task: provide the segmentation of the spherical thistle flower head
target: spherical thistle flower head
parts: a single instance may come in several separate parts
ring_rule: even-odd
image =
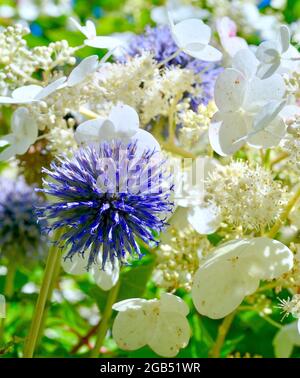
[[[34,188],[26,184],[23,177],[19,177],[14,180],[4,177],[0,177],[0,250],[8,259],[12,258],[23,261],[22,258],[26,261],[43,258],[46,245],[46,238],[42,235],[41,226],[38,222],[34,210],[35,206],[40,206],[45,202],[42,198],[36,194]]]
[[[160,26],[152,28],[147,26],[145,33],[141,35],[136,35],[132,37],[127,48],[127,54],[119,58],[121,62],[127,61],[128,57],[132,57],[141,55],[146,51],[151,52],[158,63],[160,63],[167,59],[179,49],[174,41],[168,26]],[[221,66],[215,63],[205,62],[191,57],[182,51],[178,56],[166,63],[164,67],[177,66],[188,69],[201,76],[200,83],[196,85],[199,90],[197,95],[193,94],[191,101],[191,106],[195,112],[200,103],[206,105],[213,99],[214,84],[218,76],[223,69]]]
[[[137,153],[137,142],[128,144],[115,140],[98,144],[89,144],[77,150],[71,158],[63,156],[59,160],[59,164],[52,162],[49,170],[43,170],[49,177],[48,181],[44,180],[44,187],[41,191],[51,197],[50,204],[38,209],[39,218],[48,220],[47,230],[63,229],[59,244],[67,248],[66,258],[70,258],[74,255],[88,253],[87,270],[98,261],[97,256],[101,255],[102,269],[105,269],[106,262],[110,261],[113,266],[116,258],[121,263],[127,263],[128,257],[136,255],[140,258],[142,255],[137,242],[137,237],[147,244],[158,243],[153,234],[159,232],[165,227],[167,214],[172,211],[173,204],[170,200],[171,189],[170,178],[165,161],[160,157],[158,152],[146,150],[141,154]]]
[[[257,166],[253,167],[242,161],[232,161],[229,165],[221,167],[211,174],[205,185],[207,192],[211,195],[212,199],[220,209],[222,218],[229,226],[242,226],[244,230],[257,230],[270,225],[277,219],[285,203],[284,193],[286,191],[279,181],[275,181],[270,172],[261,167]]]

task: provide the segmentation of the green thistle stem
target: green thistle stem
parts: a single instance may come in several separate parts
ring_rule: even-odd
[[[40,291],[34,312],[30,329],[28,336],[25,342],[23,357],[26,358],[32,358],[36,347],[39,336],[42,332],[41,328],[43,323],[43,320],[47,299],[50,298],[52,293],[50,289],[54,290],[52,285],[54,273],[57,269],[57,265],[60,264],[60,258],[61,254],[54,243],[50,248],[48,256],[44,275]],[[55,236],[54,240],[58,240],[61,234],[60,232]]]
[[[223,320],[223,321],[219,327],[216,341],[213,347],[210,352],[211,357],[214,358],[219,358],[221,350],[227,335],[235,316],[237,311],[233,311],[233,312],[226,316]]]
[[[120,282],[118,281],[116,285],[111,289],[108,295],[107,302],[104,310],[103,315],[100,321],[97,333],[97,337],[96,342],[94,348],[91,353],[91,358],[97,358],[99,354],[100,349],[103,344],[107,331],[109,327],[110,320],[112,313],[112,307],[115,302],[116,302],[119,291],[120,286]]]

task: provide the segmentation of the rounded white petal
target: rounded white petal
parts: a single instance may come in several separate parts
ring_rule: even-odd
[[[246,140],[242,139],[247,136],[248,129],[245,117],[237,113],[217,113],[213,118],[211,124],[209,128],[209,140],[211,145],[215,152],[222,156],[230,155],[237,151],[244,145]]]
[[[250,81],[246,96],[244,103],[244,109],[250,111],[256,111],[264,106],[269,102],[274,100],[281,101],[285,93],[285,85],[284,80],[281,75],[275,73],[274,75],[264,80],[258,78],[254,78]]]
[[[74,68],[70,74],[67,80],[67,85],[70,87],[74,86],[80,83],[84,80],[86,76],[96,71],[99,65],[99,63],[98,56],[94,55],[92,55],[82,60],[77,67]]]
[[[190,45],[183,49],[184,52],[189,55],[197,59],[203,60],[204,61],[213,62],[220,61],[222,58],[222,53],[218,50],[212,46],[208,45],[201,47],[199,44],[199,48]]]
[[[200,47],[209,43],[211,36],[211,30],[209,26],[205,25],[202,20],[198,19],[190,18],[192,19],[187,19],[180,22],[173,26],[173,32],[176,36],[176,42],[178,43],[178,47],[183,48],[183,49],[188,47],[192,50],[195,48]]]
[[[77,254],[72,257],[72,259],[69,258],[65,259],[63,255],[61,262],[62,267],[66,273],[74,275],[82,275],[86,273],[87,273],[88,259],[88,254],[85,254],[84,256]]]
[[[259,64],[257,71],[257,76],[261,79],[266,79],[273,75],[278,69],[280,66],[280,58],[273,63],[267,64],[263,63]]]
[[[244,49],[242,49],[235,54],[232,63],[232,67],[243,74],[244,76],[248,78],[252,78],[255,74],[257,69],[258,63],[258,61],[255,56],[253,52],[248,48]]]
[[[118,134],[121,136],[131,137],[136,134],[139,129],[139,117],[135,109],[127,105],[122,104],[118,104],[112,108],[109,116],[109,120],[114,124],[117,135]]]
[[[293,254],[289,248],[282,243],[276,240],[265,237],[251,239],[251,242],[244,253],[249,255],[248,269],[251,276],[264,280],[271,280],[279,277],[293,268]]]
[[[204,235],[213,233],[220,227],[221,219],[220,215],[219,210],[215,205],[211,204],[205,206],[195,206],[190,208],[187,216],[187,220],[198,233]]]
[[[176,312],[170,312],[165,312],[160,314],[155,325],[151,333],[151,337],[148,341],[149,347],[156,353],[161,356],[166,357],[173,357],[177,355],[180,349],[186,347],[189,341],[191,332],[189,324],[187,319],[182,315]]]
[[[132,142],[137,141],[137,146],[136,155],[138,156],[143,154],[147,150],[159,152],[161,151],[161,149],[160,145],[153,135],[145,130],[139,128],[138,132],[131,137]]]
[[[109,131],[107,129],[107,123],[109,123],[109,125],[112,129],[113,131],[113,125],[108,121],[102,118],[97,118],[97,119],[85,121],[78,126],[75,132],[75,140],[76,140],[78,144],[84,143],[95,142],[99,142],[100,140],[100,131],[103,125],[104,125],[105,131]]]
[[[118,313],[115,319],[112,329],[112,334],[113,338],[117,344],[121,349],[128,350],[135,350],[140,348],[146,345],[147,341],[147,331],[151,328],[152,324],[148,317],[146,312],[139,308],[140,309],[128,309],[124,311]]]
[[[268,126],[263,130],[256,132],[249,136],[247,142],[252,146],[256,148],[268,148],[273,147],[278,145],[286,133],[286,126],[284,122],[281,117],[277,116],[274,120],[272,120]]]
[[[91,39],[88,39],[84,41],[85,45],[96,48],[105,49],[113,49],[119,46],[122,46],[123,44],[124,43],[120,40],[114,37],[106,36],[97,36]]]
[[[129,299],[128,299],[115,303],[112,308],[116,311],[120,312],[124,312],[128,310],[134,310],[141,309],[147,302],[147,300],[139,298],[131,298]]]
[[[4,149],[0,154],[0,161],[2,161],[7,160],[16,155],[15,142],[15,135],[13,134],[7,134],[9,135],[2,136],[1,139],[1,146],[10,145]]]
[[[38,135],[38,126],[34,118],[30,114],[28,108],[21,107],[16,110],[13,114],[11,124],[11,128],[16,137],[17,140],[22,141],[22,139],[27,139],[30,144],[32,144],[35,142]]]
[[[222,41],[222,45],[227,53],[232,57],[234,57],[238,51],[247,49],[248,47],[247,43],[243,38],[239,37],[229,37],[231,38],[227,38]]]
[[[12,98],[17,102],[29,102],[33,100],[43,89],[44,88],[38,85],[26,85],[28,86],[23,86],[19,88],[18,88],[12,92]]]
[[[35,99],[36,100],[40,100],[47,97],[48,96],[53,93],[61,87],[66,81],[66,77],[61,77],[48,85],[41,90],[41,91],[36,94]]]
[[[119,266],[117,262],[115,264],[114,269],[110,261],[108,261],[105,266],[105,270],[101,270],[101,265],[97,264],[95,264],[92,268],[92,273],[95,280],[95,282],[102,290],[107,291],[111,289],[117,282],[119,278]]]
[[[275,337],[273,341],[275,356],[278,358],[289,358],[293,351],[294,346],[300,346],[300,334],[298,333],[298,329],[297,322],[299,326],[299,320],[294,322],[283,326],[278,332]]]
[[[228,112],[235,111],[239,109],[243,102],[247,83],[244,76],[239,71],[230,68],[223,71],[218,77],[215,84],[214,94],[215,98],[215,102],[219,110],[223,112]]]
[[[272,101],[262,108],[262,110],[254,117],[253,124],[253,129],[256,130],[261,130],[267,127],[276,117],[282,110],[283,109],[286,102],[285,101]]]
[[[189,308],[187,304],[179,297],[175,295],[168,293],[164,293],[161,295],[160,302],[160,311],[163,312],[175,312],[180,314],[184,316],[187,316],[189,312]]]

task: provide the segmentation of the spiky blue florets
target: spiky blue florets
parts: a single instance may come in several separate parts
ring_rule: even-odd
[[[67,258],[71,258],[76,254],[89,253],[88,267],[97,260],[97,255],[101,252],[102,268],[105,269],[105,264],[108,258],[113,264],[116,257],[123,264],[127,257],[134,254],[140,257],[141,253],[136,239],[139,238],[148,244],[156,241],[152,232],[160,232],[166,224],[165,220],[166,214],[172,210],[172,204],[169,199],[171,190],[170,185],[165,183],[170,179],[163,160],[156,158],[157,152],[146,151],[142,156],[136,157],[136,144],[125,145],[120,142],[114,141],[109,143],[104,142],[97,146],[88,146],[78,149],[72,158],[62,157],[58,164],[52,162],[50,170],[43,170],[49,176],[49,180],[44,182],[44,193],[51,196],[52,200],[50,204],[39,209],[38,213],[40,218],[50,221],[49,230],[63,229],[60,244],[69,247]]]
[[[125,62],[128,56],[133,56],[140,55],[145,51],[151,52],[158,63],[161,63],[178,50],[178,48],[172,37],[170,30],[168,26],[153,27],[155,28],[147,27],[144,34],[133,36],[130,40],[127,49],[126,54],[119,60]],[[195,74],[199,74],[201,78],[200,84],[197,84],[198,94],[191,98],[191,105],[195,112],[200,103],[207,105],[213,98],[213,92],[216,79],[223,69],[219,64],[215,63],[201,61],[182,52],[177,56],[165,64],[168,68],[173,65],[192,70]]]
[[[0,179],[0,251],[9,258],[20,259],[24,257],[29,258],[39,258],[44,256],[45,246],[45,238],[41,232],[41,227],[38,223],[34,208],[44,203],[44,200],[36,194],[34,188],[26,184],[24,178],[20,177],[14,180],[2,176]]]

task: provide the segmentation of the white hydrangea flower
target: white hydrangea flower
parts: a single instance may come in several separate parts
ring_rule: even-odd
[[[116,139],[121,140],[127,143],[131,141],[137,141],[137,148],[142,154],[147,149],[160,151],[160,145],[150,133],[144,130],[139,128],[139,117],[136,111],[130,106],[119,103],[112,108],[108,118],[102,118],[100,117],[94,120],[86,121],[80,124],[75,133],[75,138],[78,143],[85,143],[98,142],[105,139],[106,141]]]
[[[4,295],[0,294],[0,318],[5,318],[6,316],[6,303]]]
[[[209,44],[211,37],[211,30],[209,26],[205,24],[202,20],[194,18],[187,19],[175,24],[174,23],[170,14],[169,15],[169,20],[171,31],[173,38],[179,49],[183,51],[187,54],[197,59],[214,62],[222,59],[222,53],[218,50]]]
[[[245,297],[255,292],[258,288],[261,280],[271,280],[279,277],[293,268],[293,254],[290,249],[280,242],[266,237],[257,237],[259,238],[233,240],[218,247],[209,255],[199,268],[194,278],[194,282],[192,290],[192,296],[194,304],[199,313],[214,319],[222,318],[234,311],[242,302]]]
[[[157,354],[164,357],[173,357],[177,355],[180,349],[186,347],[189,341],[190,335],[190,329],[188,321],[186,317],[189,313],[189,309],[185,302],[180,298],[174,295],[167,293],[163,293],[160,299],[148,300],[136,298],[125,300],[114,304],[113,309],[119,312],[114,322],[112,332],[113,338],[121,349],[128,350],[135,350],[147,345]]]
[[[219,164],[217,160],[209,157],[198,157],[188,169],[184,172],[184,176],[181,184],[182,184],[182,192],[176,199],[176,191],[175,194],[175,199],[178,206],[187,208],[187,220],[197,232],[204,235],[213,233],[219,228],[221,223],[220,212],[217,206],[213,203],[207,203],[205,200],[205,181],[216,168]],[[177,186],[175,185],[175,191]],[[197,173],[195,174],[195,169]]]
[[[230,155],[242,147],[246,143],[256,148],[268,148],[278,145],[280,141],[285,134],[286,128],[283,119],[278,115],[283,108],[285,104],[283,97],[285,93],[285,84],[283,79],[279,74],[275,74],[267,79],[262,80],[255,75],[258,63],[253,53],[249,50],[241,50],[233,57],[233,67],[224,70],[219,76],[215,85],[215,101],[219,111],[214,115],[209,131],[209,136],[210,142],[214,150],[222,156]]]
[[[94,23],[92,21],[88,20],[84,27],[73,18],[70,18],[71,21],[78,30],[87,38],[84,42],[85,45],[92,47],[104,49],[113,49],[123,44],[123,42],[118,39],[114,37],[106,36],[97,36],[96,28]]]
[[[281,67],[286,68],[297,69],[298,63],[294,59],[300,59],[300,55],[296,48],[290,44],[290,33],[288,27],[285,25],[281,25],[279,30],[279,34],[276,40],[263,41],[259,46],[256,51],[256,56],[260,63],[259,64],[257,74],[260,78],[265,79],[269,77],[274,73]]]
[[[90,271],[93,277],[95,282],[101,289],[106,291],[110,290],[114,286],[115,286],[119,278],[119,265],[117,260],[114,261],[114,267],[108,259],[105,266],[105,270],[101,269],[102,263],[101,255],[99,252],[97,259],[97,263],[92,265]],[[78,255],[73,256],[72,259],[68,259],[62,258],[62,266],[65,271],[70,274],[75,275],[82,275],[87,273],[88,257],[87,252],[84,256]]]
[[[62,87],[66,80],[66,77],[62,77],[44,87],[37,85],[28,85],[20,87],[16,89],[12,92],[11,97],[0,96],[0,104],[28,104],[33,102],[40,101],[47,97],[54,92]]]
[[[1,141],[8,145],[0,154],[0,161],[9,159],[14,156],[18,154],[24,154],[32,144],[36,141],[38,134],[38,128],[37,124],[35,120],[30,114],[27,108],[21,107],[16,110],[13,114],[11,123],[11,127],[12,133],[2,137]]]
[[[300,320],[297,322],[293,322],[289,324],[283,326],[277,333],[273,341],[274,350],[276,358],[289,358],[293,352],[293,348],[296,346],[300,347]]]

